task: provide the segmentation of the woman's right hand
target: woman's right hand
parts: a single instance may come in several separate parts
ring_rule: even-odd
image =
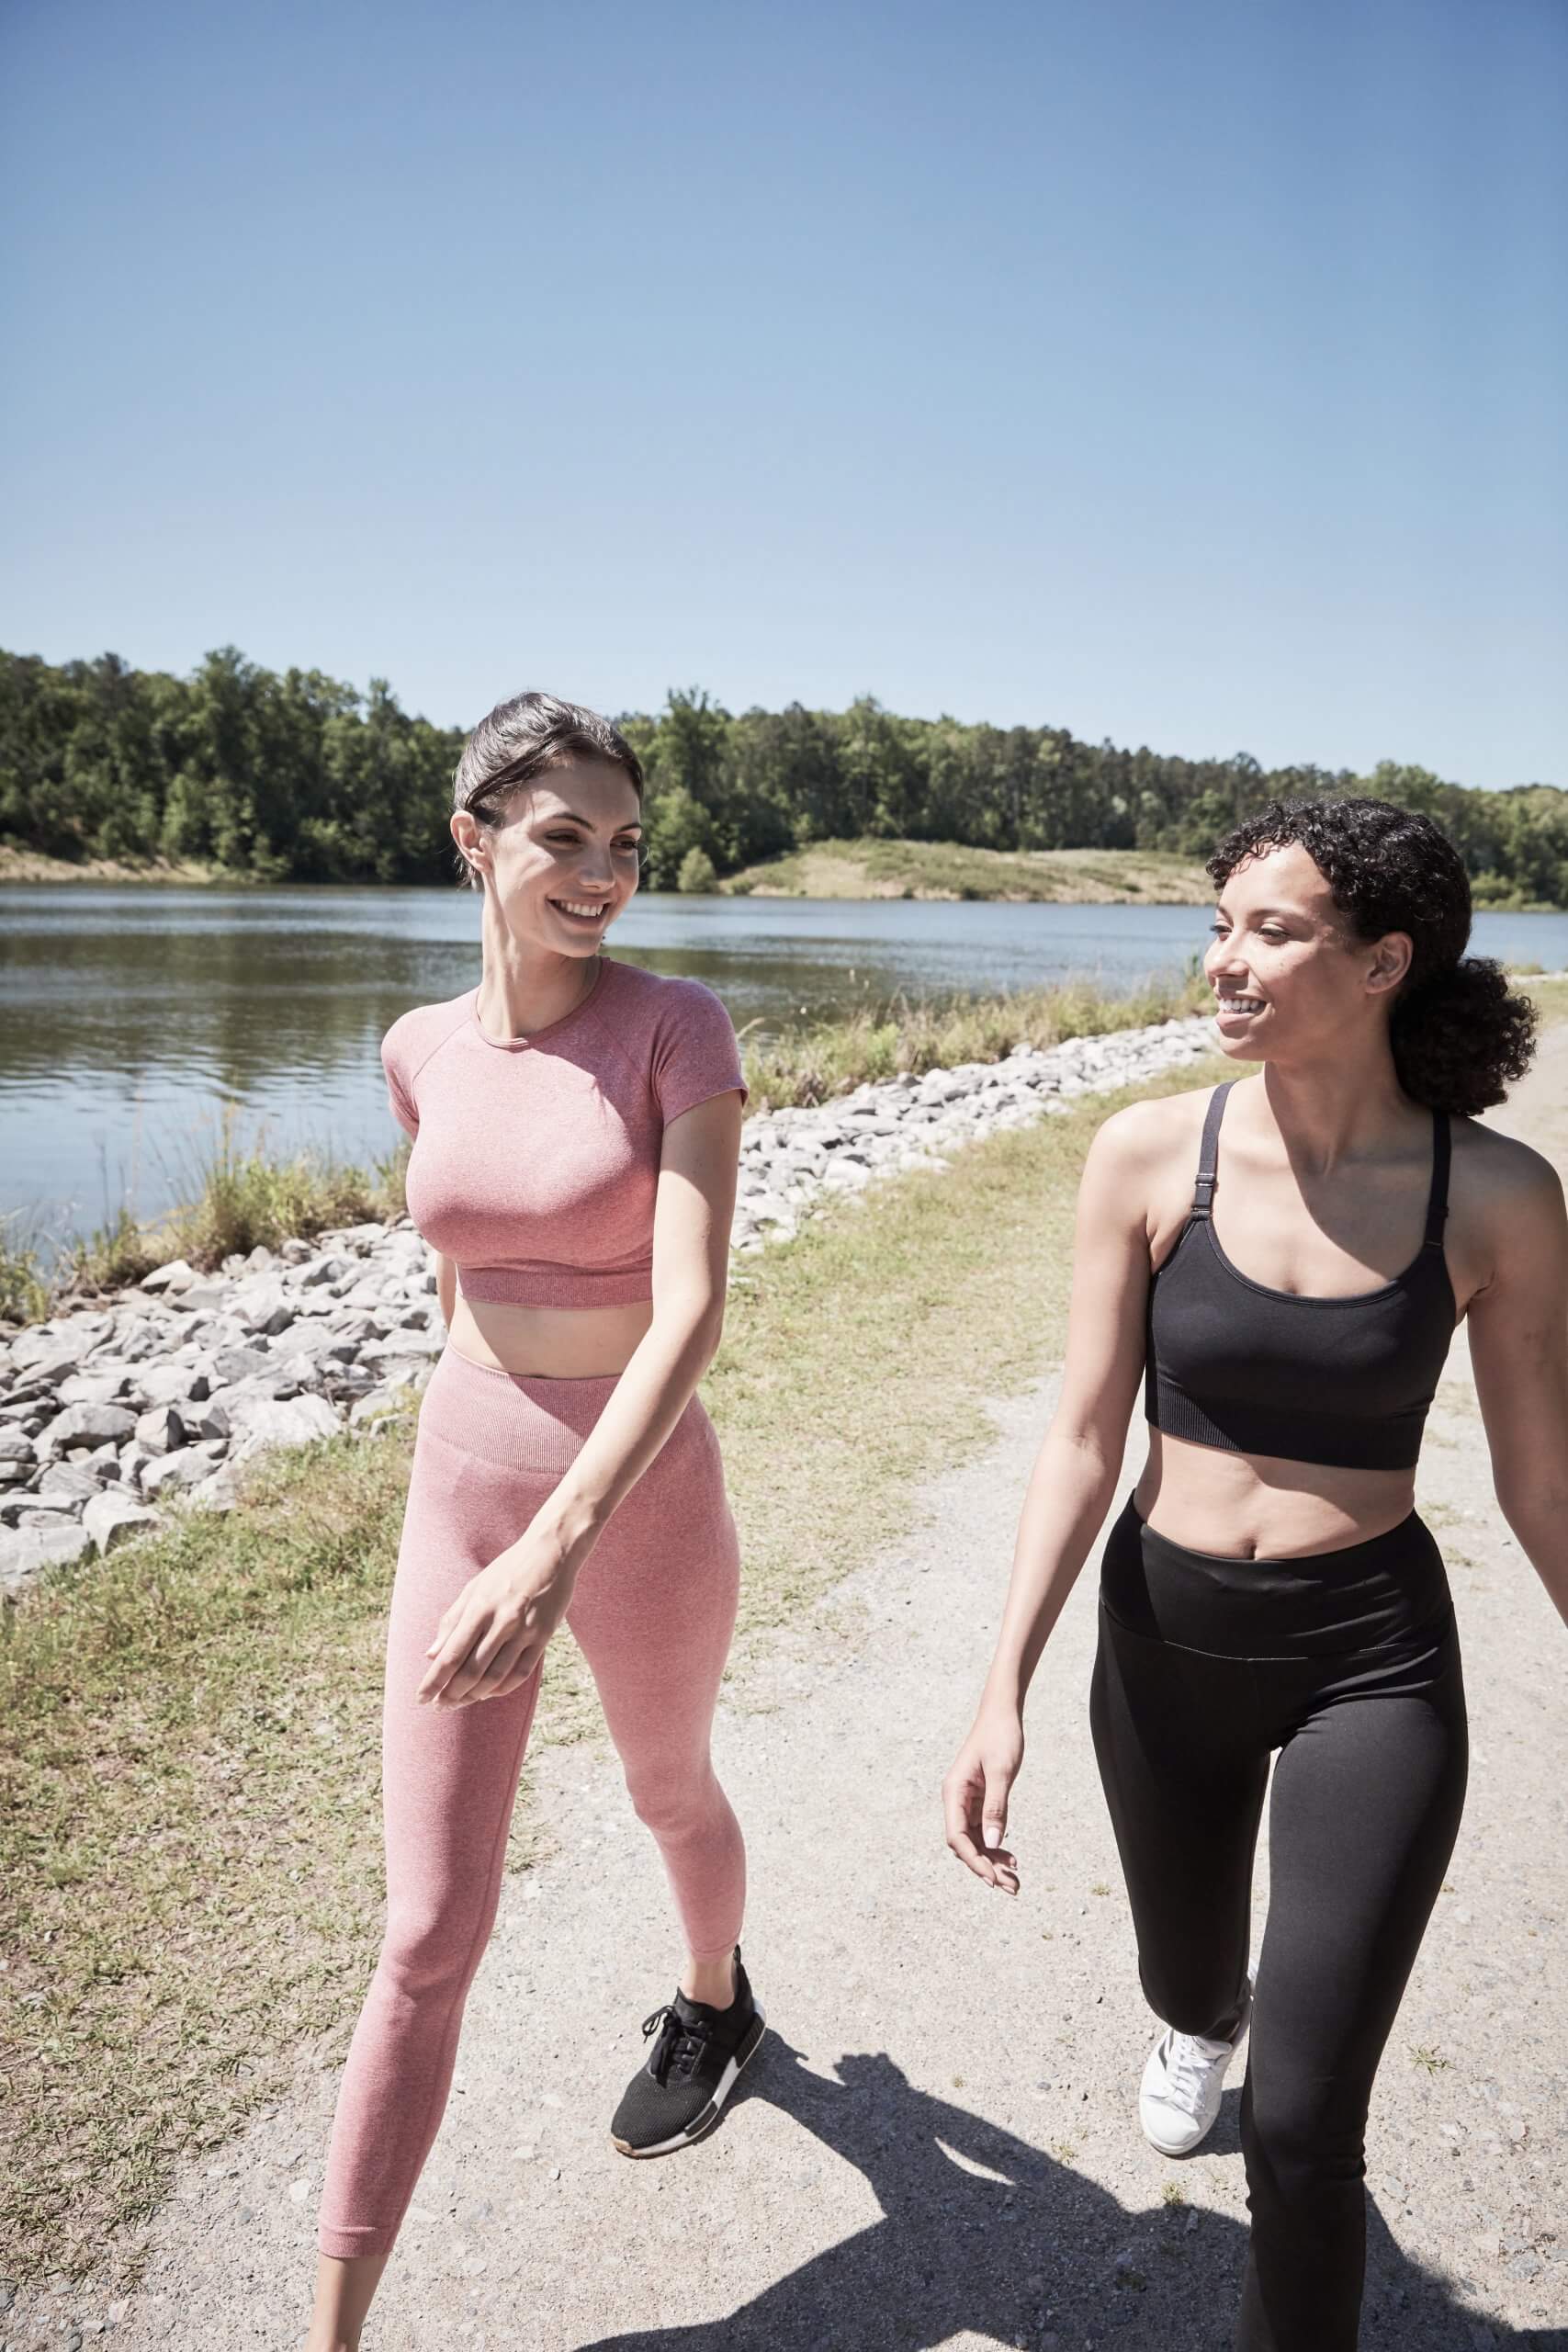
[[[1022,1763],[1025,1746],[1021,1710],[1008,1702],[984,1702],[942,1786],[948,1848],[976,1876],[1006,1894],[1016,1894],[1020,1884],[1016,1857],[1004,1847],[1010,1790]]]

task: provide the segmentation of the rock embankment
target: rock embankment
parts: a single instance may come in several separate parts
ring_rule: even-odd
[[[260,1451],[375,1424],[426,1376],[446,1339],[426,1248],[406,1217],[389,1226],[367,1224],[230,1259],[217,1274],[199,1274],[182,1261],[161,1268],[111,1303],[65,1313],[0,1341],[0,1594],[15,1599],[50,1565],[72,1563],[159,1522],[172,1507],[229,1507],[236,1467]],[[952,1152],[990,1132],[1031,1123],[1082,1093],[1110,1091],[1203,1054],[1212,1038],[1203,1017],[1138,1028],[863,1087],[816,1108],[777,1110],[746,1124],[732,1247],[742,1255],[790,1236],[816,1204],[916,1165],[942,1165]]]

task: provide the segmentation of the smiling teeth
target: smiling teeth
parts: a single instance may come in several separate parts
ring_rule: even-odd
[[[601,913],[603,910],[599,905],[565,901],[556,901],[563,910],[575,915],[593,917]]]
[[[1219,1011],[1231,1011],[1254,1012],[1263,1009],[1263,1001],[1255,999],[1234,997],[1227,999],[1220,999],[1219,1003]]]

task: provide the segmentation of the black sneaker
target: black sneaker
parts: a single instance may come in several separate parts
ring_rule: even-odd
[[[671,2003],[654,2012],[643,2024],[644,2038],[656,2037],[651,2052],[628,2086],[613,2118],[610,2133],[615,2146],[625,2155],[649,2158],[695,2142],[712,2129],[740,2073],[762,2039],[765,2017],[755,2000],[737,1946],[735,1952],[736,1995],[729,2007],[722,2009],[689,1999],[678,1990]]]

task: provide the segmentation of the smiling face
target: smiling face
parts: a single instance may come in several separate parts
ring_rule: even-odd
[[[562,955],[581,956],[596,953],[606,929],[637,889],[642,827],[639,797],[624,769],[607,761],[576,760],[535,776],[487,822],[467,808],[454,812],[452,836],[483,882],[507,931],[520,943]]]
[[[1314,1058],[1343,1052],[1358,1023],[1386,1012],[1409,967],[1412,944],[1407,934],[1393,932],[1376,941],[1360,940],[1333,899],[1328,883],[1304,846],[1292,842],[1249,858],[1237,866],[1221,891],[1203,970],[1218,1000],[1215,1020],[1222,1048],[1242,1060]]]

